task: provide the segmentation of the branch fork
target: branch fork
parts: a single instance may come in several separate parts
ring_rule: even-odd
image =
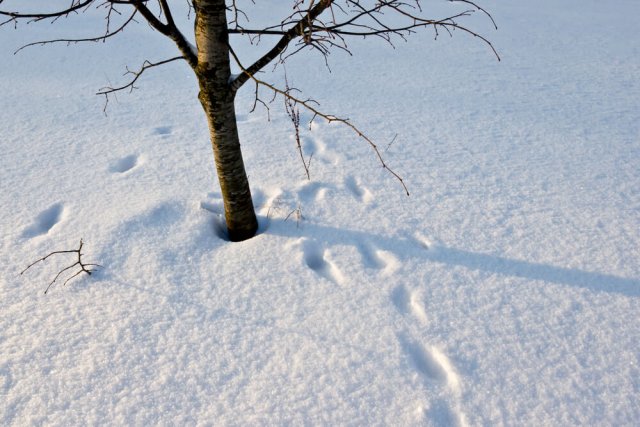
[[[78,270],[75,272],[62,283],[64,287],[70,280],[83,273],[90,275],[97,269],[90,267],[97,267],[104,268],[100,264],[84,263],[82,259],[82,253],[83,241],[81,238],[78,249],[71,250],[55,251],[35,261],[25,268],[19,275],[23,275],[28,270],[39,262],[43,262],[53,255],[60,254],[73,253],[77,254],[77,261],[59,271],[54,278],[48,285],[43,294],[47,294],[49,290],[63,273],[77,266],[78,266]]]

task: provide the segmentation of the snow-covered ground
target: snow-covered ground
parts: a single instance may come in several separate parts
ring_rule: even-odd
[[[640,59],[639,1],[483,1],[499,25],[497,32],[480,16],[469,22],[493,41],[503,60],[498,62],[480,41],[457,33],[453,39],[426,32],[392,48],[378,42],[351,41],[352,57],[337,52],[330,57],[331,74],[317,55],[300,55],[287,65],[288,79],[332,113],[348,117],[380,144],[388,164],[404,176],[412,196],[381,168],[367,144],[342,127],[317,121],[302,134],[306,154],[314,153],[307,182],[281,101],[271,104],[271,122],[262,109],[251,115],[252,87],[241,91],[237,105],[242,143],[262,230],[258,236],[243,243],[228,243],[217,235],[221,206],[204,116],[196,98],[197,86],[186,65],[172,64],[145,74],[134,93],[111,100],[105,117],[102,98],[92,95],[102,86],[123,82],[124,67],[174,56],[174,47],[142,23],[108,44],[36,47],[11,55],[24,42],[84,31],[96,22],[0,29],[0,203],[2,207],[0,249],[0,425],[516,425],[637,426],[640,422]],[[51,251],[75,249],[83,237],[86,260],[105,266],[100,272],[42,292],[59,269],[74,262],[74,254],[58,255],[18,275],[29,263]],[[282,81],[279,73],[264,78]]]

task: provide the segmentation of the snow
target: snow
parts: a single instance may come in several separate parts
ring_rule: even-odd
[[[236,109],[246,163],[260,221],[260,235],[243,243],[230,243],[219,237],[222,208],[204,116],[197,99],[197,86],[187,64],[172,64],[145,72],[133,94],[113,97],[103,115],[104,98],[92,95],[102,86],[119,83],[126,67],[175,56],[175,47],[142,24],[105,44],[34,47],[12,55],[21,44],[50,36],[50,24],[0,28],[0,80],[2,96],[0,264],[0,425],[198,425],[637,425],[640,417],[640,35],[636,22],[640,3],[622,0],[615,7],[591,0],[517,2],[482,2],[498,22],[498,32],[478,14],[471,21],[499,50],[501,62],[479,40],[460,34],[434,39],[429,31],[395,47],[371,40],[350,40],[353,57],[338,52],[330,57],[331,74],[313,53],[292,58],[286,67],[289,81],[329,113],[348,118],[378,143],[388,164],[406,180],[411,196],[380,166],[368,144],[343,126],[316,121],[302,132],[303,149],[311,158],[311,181],[307,181],[281,101],[251,114],[253,86],[240,91]],[[105,267],[42,293],[58,271],[76,261],[73,254],[57,255],[19,275],[28,264],[52,251],[76,249],[82,237],[85,260]],[[76,19],[66,32],[83,34],[92,23]],[[282,83],[281,70],[261,76]]]
[[[198,55],[198,50],[196,46],[192,43],[187,40],[187,43],[189,47],[190,48],[192,53],[197,57]]]

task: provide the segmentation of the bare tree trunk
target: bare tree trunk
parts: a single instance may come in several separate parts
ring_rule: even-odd
[[[240,147],[234,105],[235,91],[231,88],[230,81],[231,77],[225,0],[198,0],[193,2],[196,9],[195,34],[198,51],[198,65],[195,71],[200,85],[199,98],[207,116],[217,172],[222,193],[225,210],[225,215],[230,241],[242,241],[254,236],[258,226]]]

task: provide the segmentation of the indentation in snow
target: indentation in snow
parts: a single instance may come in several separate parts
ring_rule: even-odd
[[[171,134],[173,130],[173,126],[160,126],[155,128],[153,133],[160,136],[165,137]]]
[[[136,167],[140,163],[138,155],[133,154],[126,156],[113,162],[109,169],[112,173],[125,173],[131,170]]]
[[[374,198],[372,193],[357,180],[352,176],[347,176],[344,182],[346,188],[360,201],[367,205],[371,203]]]
[[[337,284],[342,284],[344,281],[344,277],[341,272],[336,266],[328,257],[328,251],[320,247],[315,241],[308,239],[303,239],[301,245],[304,261],[307,266],[316,273],[330,281]]]
[[[24,230],[22,234],[23,237],[30,238],[45,234],[46,234],[57,224],[63,219],[65,209],[63,203],[56,203],[38,214],[35,219],[33,224]]]

